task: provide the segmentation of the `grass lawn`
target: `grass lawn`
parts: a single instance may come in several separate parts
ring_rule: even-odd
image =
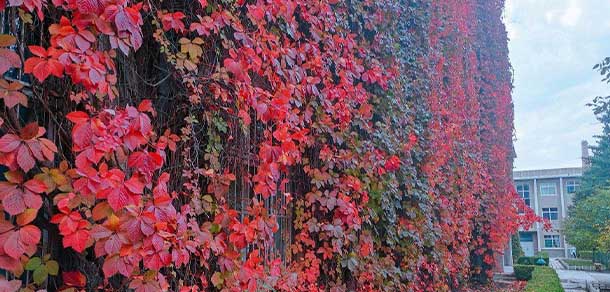
[[[552,268],[548,267],[536,267],[532,274],[532,279],[529,280],[525,288],[525,292],[564,292],[559,279],[556,272]]]
[[[592,261],[591,260],[581,259],[567,259],[563,260],[567,265],[572,266],[594,266]]]

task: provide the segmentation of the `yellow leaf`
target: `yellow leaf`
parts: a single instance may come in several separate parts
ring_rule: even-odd
[[[33,22],[33,18],[31,14],[21,9],[19,9],[19,15],[21,19],[24,23],[27,23],[32,24]]]
[[[48,273],[49,274],[54,276],[58,275],[59,270],[59,266],[57,262],[53,260],[52,260],[45,263]]]
[[[63,185],[68,183],[69,182],[67,177],[58,169],[51,169],[50,171],[50,175],[54,182],[58,185]]]
[[[49,193],[53,192],[56,188],[57,186],[49,173],[45,172],[44,172],[34,176],[34,178],[42,182],[46,185],[47,188],[45,192],[48,193]]]
[[[5,47],[10,46],[16,43],[16,39],[14,36],[5,34],[0,34],[0,47]]]

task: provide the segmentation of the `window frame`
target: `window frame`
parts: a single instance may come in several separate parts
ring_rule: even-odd
[[[542,208],[542,216],[543,218],[548,220],[555,221],[559,220],[559,208],[555,207],[549,207],[547,208]],[[553,219],[553,214],[555,214],[555,219]],[[547,215],[548,213],[548,217],[547,219]]]
[[[554,234],[550,235],[545,235],[543,236],[544,244],[544,248],[561,248],[561,239],[560,235]],[[546,244],[550,242],[550,246]]]
[[[580,182],[572,179],[573,180],[567,180],[566,183],[566,193],[571,194],[575,194],[578,190],[580,187]],[[570,189],[571,187],[575,189],[574,190],[573,192],[570,192]]]
[[[520,242],[534,242],[534,234],[529,232],[519,232],[519,238]]]
[[[523,200],[525,204],[529,207],[531,207],[531,192],[529,183],[517,183],[515,186],[515,188],[517,192]],[[527,193],[527,198],[524,197],[524,194]],[[521,187],[521,190],[518,189]]]
[[[541,196],[557,196],[557,184],[554,182],[541,182],[539,185],[539,191]],[[554,191],[554,193],[547,193],[543,192],[543,186],[545,190],[546,188],[551,186],[551,184]]]

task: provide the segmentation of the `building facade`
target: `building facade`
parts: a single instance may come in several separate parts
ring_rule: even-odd
[[[546,169],[518,171],[513,171],[513,177],[517,193],[521,196],[526,204],[539,216],[550,221],[552,226],[551,230],[545,230],[543,224],[537,223],[526,230],[521,228],[519,235],[521,246],[526,256],[533,256],[539,252],[546,252],[551,257],[570,257],[574,251],[574,247],[567,243],[562,231],[564,221],[568,215],[567,209],[572,205],[574,195],[580,186],[580,181],[583,171],[587,166],[589,158],[587,142],[583,141],[582,146],[582,156],[583,166],[570,168]]]

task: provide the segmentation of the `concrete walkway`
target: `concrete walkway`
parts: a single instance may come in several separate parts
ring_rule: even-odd
[[[594,291],[598,290],[590,290],[591,285],[598,283],[606,284],[610,284],[610,274],[604,273],[597,273],[595,272],[583,271],[565,270],[563,266],[557,259],[550,259],[550,266],[555,269],[560,279],[565,292],[575,292]]]

